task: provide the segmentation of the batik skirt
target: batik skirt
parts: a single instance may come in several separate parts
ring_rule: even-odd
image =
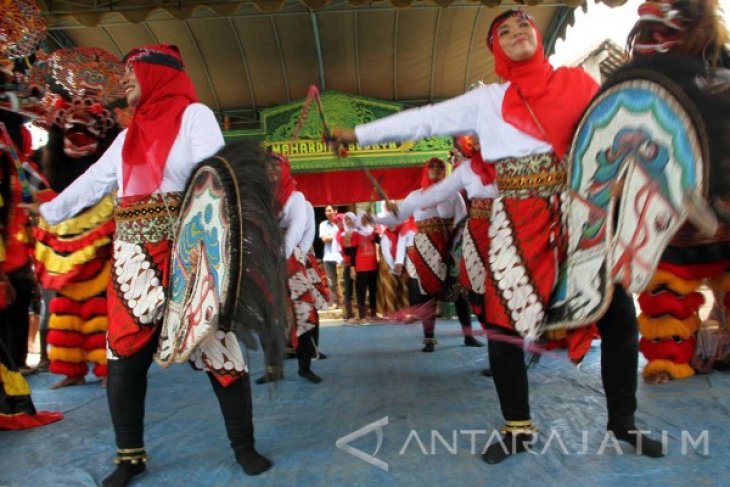
[[[452,220],[435,217],[415,222],[418,230],[414,237],[414,244],[407,249],[408,262],[406,266],[406,270],[411,278],[418,280],[420,288],[422,294],[432,296],[438,295],[443,287],[447,273],[450,232],[452,225]]]

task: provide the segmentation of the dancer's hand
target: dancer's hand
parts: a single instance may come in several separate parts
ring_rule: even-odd
[[[386,209],[394,215],[398,216],[398,205],[394,202],[389,200],[385,203]]]
[[[31,216],[40,216],[40,204],[38,203],[19,203],[18,206],[19,207],[23,209]]]
[[[341,145],[346,145],[353,144],[357,143],[357,137],[355,131],[351,128],[337,127],[333,127],[331,131],[331,136],[334,141]]]
[[[330,149],[333,151],[336,156],[342,158],[347,157],[348,153],[348,145],[356,142],[356,136],[353,129],[342,128],[340,127],[334,127],[330,133],[330,139],[327,141]]]
[[[403,264],[396,264],[394,270],[394,275],[399,276],[402,274],[403,270]]]
[[[356,270],[354,267],[350,267],[350,276],[351,280],[356,280],[357,274]]]

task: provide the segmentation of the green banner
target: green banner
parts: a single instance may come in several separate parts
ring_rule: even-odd
[[[319,172],[331,170],[357,169],[361,161],[367,168],[404,167],[418,165],[433,157],[446,158],[451,147],[451,139],[442,137],[429,138],[416,142],[404,142],[380,144],[368,147],[350,146],[348,158],[336,158],[322,140],[322,125],[315,102],[310,105],[308,116],[301,129],[297,140],[292,140],[294,132],[299,121],[304,99],[263,110],[260,114],[262,129],[256,130],[224,131],[225,140],[230,141],[244,137],[258,139],[266,146],[289,157],[294,172]],[[352,127],[396,113],[404,109],[401,104],[352,95],[328,90],[320,95],[328,126]]]

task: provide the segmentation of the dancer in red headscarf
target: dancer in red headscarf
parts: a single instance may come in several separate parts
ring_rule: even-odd
[[[143,439],[144,408],[147,385],[147,372],[156,349],[168,282],[171,243],[176,225],[182,191],[195,165],[216,153],[223,145],[223,137],[214,115],[210,109],[199,103],[193,84],[184,69],[178,47],[162,44],[133,49],[124,59],[126,73],[122,80],[128,104],[135,109],[129,128],[122,132],[98,161],[51,202],[40,206],[40,213],[51,224],[61,222],[95,203],[114,188],[118,188],[115,212],[116,227],[108,302],[110,320],[107,339],[108,371],[108,399],[117,442],[116,470],[104,480],[103,486],[124,486],[145,469],[146,455]],[[249,378],[244,368],[235,363],[233,368],[222,373],[217,369],[206,369],[220,405],[229,438],[237,460],[248,474],[255,475],[271,467],[270,461],[257,453],[254,445]]]
[[[494,56],[496,73],[507,82],[481,86],[453,99],[437,104],[410,110],[351,129],[335,129],[334,136],[341,143],[358,142],[363,145],[400,140],[415,140],[426,136],[476,134],[481,142],[482,163],[473,160],[462,164],[450,177],[403,204],[398,213],[406,216],[417,208],[431,207],[464,187],[473,201],[472,208],[484,214],[476,226],[470,221],[465,237],[488,265],[466,270],[473,286],[482,286],[484,291],[484,315],[490,337],[488,349],[493,376],[505,421],[503,442],[490,445],[482,456],[487,463],[499,463],[510,454],[522,452],[535,435],[530,413],[527,374],[522,347],[507,343],[525,339],[531,342],[539,337],[556,278],[557,268],[562,251],[560,196],[566,181],[565,155],[580,117],[599,86],[580,68],[553,69],[545,57],[541,37],[531,17],[523,11],[511,10],[498,16],[489,28],[487,45]],[[602,373],[608,408],[608,428],[619,439],[641,446],[640,453],[651,456],[662,456],[661,445],[636,431],[634,419],[638,360],[636,317],[632,298],[620,289],[614,295],[608,312],[598,324],[602,337]],[[485,164],[493,164],[497,180],[492,183]]]
[[[411,306],[417,306],[417,313],[423,325],[424,339],[423,352],[433,352],[437,341],[434,334],[438,297],[446,280],[451,238],[454,224],[466,216],[466,209],[463,197],[455,191],[437,205],[416,208],[412,212],[402,213],[401,218],[405,218],[413,214],[417,230],[411,243],[407,247],[406,271],[409,276],[409,296]],[[421,188],[409,194],[405,201],[409,204],[425,190],[444,179],[446,166],[442,159],[432,158],[424,165],[421,181]],[[457,300],[465,345],[479,347],[484,345],[472,336],[468,300]],[[376,219],[377,223],[392,224],[392,215]]]
[[[314,211],[302,193],[296,190],[296,183],[291,174],[290,162],[284,157],[275,153],[270,153],[267,163],[267,170],[270,180],[276,187],[276,208],[281,229],[284,234],[285,258],[287,262],[288,286],[291,312],[293,317],[291,329],[290,342],[295,351],[298,362],[298,375],[314,384],[322,382],[322,378],[311,370],[312,359],[321,358],[318,350],[319,332],[319,319],[318,310],[328,309],[329,296],[322,280],[322,275],[309,260],[309,253],[314,237]],[[281,379],[284,371],[269,368],[264,376],[255,381],[260,384]]]

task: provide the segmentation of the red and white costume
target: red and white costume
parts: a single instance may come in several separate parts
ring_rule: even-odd
[[[475,132],[481,141],[481,154],[486,164],[494,164],[497,173],[496,184],[483,182],[484,170],[471,161],[464,162],[446,179],[425,190],[414,192],[405,200],[399,209],[403,216],[414,214],[421,208],[432,208],[464,188],[473,204],[464,237],[464,265],[462,279],[469,289],[485,296],[485,314],[490,322],[517,331],[525,337],[536,338],[556,277],[558,257],[556,243],[560,241],[559,193],[565,182],[565,169],[551,142],[516,128],[503,117],[504,106],[511,83],[481,86],[453,99],[437,104],[411,110],[357,127],[356,132],[360,144],[368,145],[395,140],[414,140],[433,135],[456,135]],[[575,94],[589,99],[598,87],[581,69],[585,88]],[[567,141],[561,141],[562,156],[567,146]]]

